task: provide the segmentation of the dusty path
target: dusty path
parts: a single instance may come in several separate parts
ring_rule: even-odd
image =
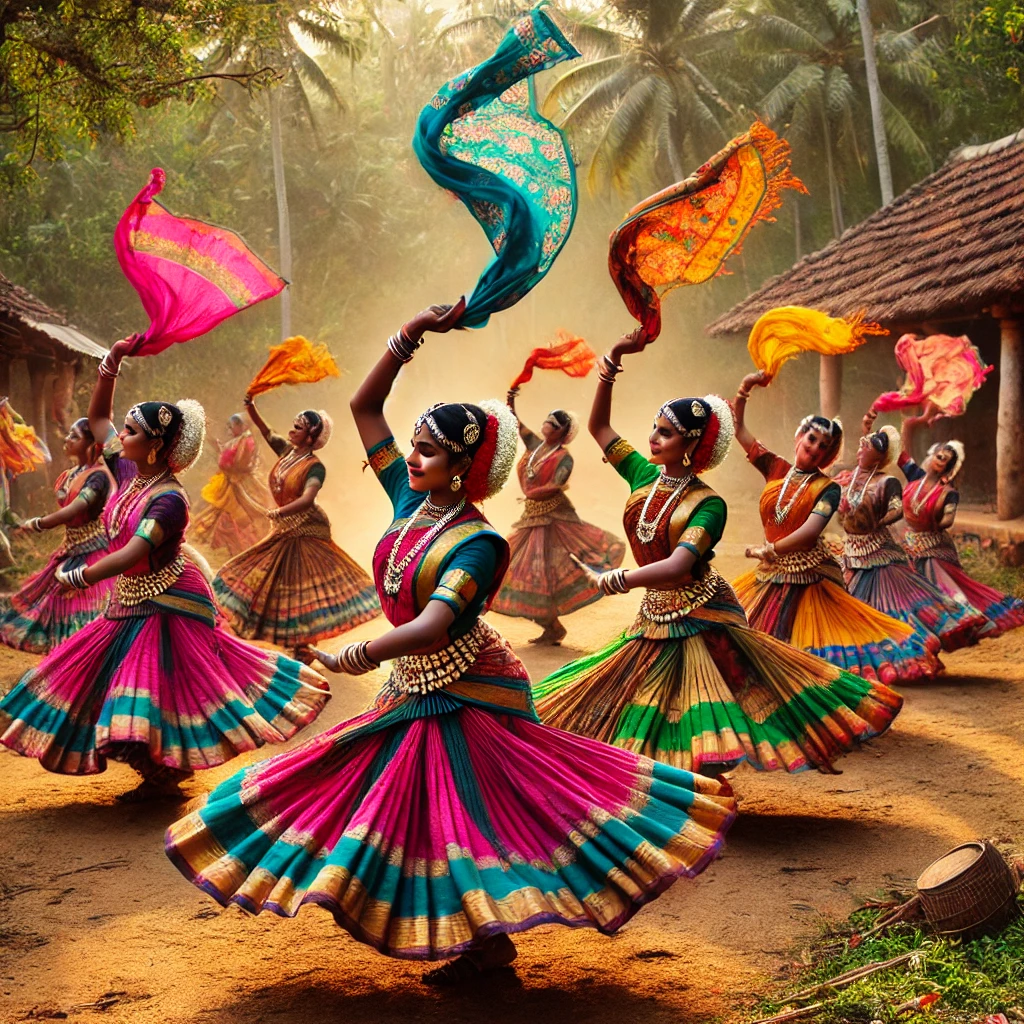
[[[909,692],[907,706],[890,735],[841,763],[843,775],[759,776],[745,769],[733,773],[742,813],[721,860],[696,882],[680,882],[613,938],[549,927],[522,936],[516,977],[453,994],[440,994],[419,985],[420,966],[381,958],[339,931],[328,914],[308,907],[293,922],[221,909],[185,882],[162,853],[162,830],[177,814],[173,806],[121,807],[113,797],[135,784],[132,772],[116,764],[104,775],[76,780],[46,774],[33,762],[0,751],[0,1022],[63,1016],[82,1021],[98,1019],[158,1024],[294,1024],[337,1020],[355,1024],[416,1020],[505,1024],[558,1022],[678,1024],[724,1014],[739,996],[757,990],[794,940],[813,927],[819,914],[845,916],[858,896],[913,877],[925,863],[959,841],[984,836],[1020,838],[1024,833],[1024,637],[1019,633],[949,657],[947,677]],[[602,601],[570,618],[566,648],[540,651],[526,644],[533,624],[495,617],[496,625],[515,643],[535,678],[607,639],[629,621],[637,597]],[[334,699],[314,729],[325,728],[361,709],[379,682],[371,676],[356,681],[337,676]],[[33,659],[0,650],[0,689],[9,686]],[[195,780],[191,792],[200,793],[241,766],[241,761]],[[728,544],[721,568],[731,575],[743,566]],[[372,635],[382,627],[373,622],[355,635]]]

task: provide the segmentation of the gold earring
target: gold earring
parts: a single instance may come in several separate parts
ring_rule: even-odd
[[[148,465],[154,465],[157,459],[156,451],[154,448],[150,448],[147,458]]]
[[[689,452],[688,452],[683,455],[682,464],[685,466],[691,466],[691,456]]]
[[[460,474],[455,474],[450,481],[450,488],[452,492],[456,492],[462,487],[462,479]]]

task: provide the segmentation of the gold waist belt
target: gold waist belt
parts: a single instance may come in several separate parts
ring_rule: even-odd
[[[308,536],[331,540],[330,525],[322,511],[315,505],[309,509],[272,520],[274,533],[286,533],[293,536]]]
[[[834,557],[820,538],[812,549],[801,551],[788,552],[777,555],[773,562],[760,562],[756,574],[757,582],[800,583],[816,583],[824,576],[838,581],[842,580],[841,570]]]
[[[153,573],[118,576],[116,588],[116,597],[121,605],[128,607],[140,604],[161,594],[171,587],[181,575],[186,565],[186,558],[180,554],[170,564]]]
[[[888,545],[893,543],[893,539],[887,528],[865,534],[846,534],[844,541],[844,555],[856,558],[862,558],[877,553]]]
[[[683,586],[669,589],[649,589],[644,593],[639,612],[640,616],[654,623],[665,624],[680,621],[696,609],[704,605],[714,596],[723,580],[717,571],[709,567],[702,579],[692,581]]]
[[[956,562],[958,561],[958,554],[955,544],[950,536],[944,531],[917,531],[909,530],[904,534],[903,543],[905,549],[911,558],[940,557]]]
[[[551,498],[543,500],[525,499],[522,519],[528,519],[537,518],[549,515],[556,511],[573,507],[564,495],[558,494]]]
[[[101,517],[79,526],[65,526],[64,550],[67,551],[94,541],[106,539],[106,531]]]
[[[445,648],[428,654],[413,654],[399,657],[392,663],[391,682],[394,689],[402,693],[424,694],[440,689],[460,678],[474,663],[480,651],[492,641],[495,635],[494,628],[479,619],[470,631]]]

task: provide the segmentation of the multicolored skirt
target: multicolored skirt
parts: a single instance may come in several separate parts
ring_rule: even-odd
[[[975,643],[986,621],[971,608],[960,606],[946,597],[926,579],[905,563],[891,563],[886,565],[863,568],[848,568],[843,572],[849,594],[872,607],[912,627],[929,651],[935,655],[940,650],[952,651]]]
[[[343,633],[381,614],[374,581],[341,549],[331,541],[330,523],[322,510],[314,506],[305,512],[275,520],[273,531],[260,542],[226,562],[213,581],[213,590],[232,630],[243,638],[262,640],[289,647],[311,644]]]
[[[600,651],[568,664],[536,685],[533,692],[541,719],[547,724],[635,751],[681,769],[714,773],[733,768],[744,760],[759,770],[802,771],[813,767],[827,774],[836,758],[888,729],[902,705],[902,698],[883,684],[852,674],[749,627],[730,585],[713,571],[701,604],[686,587],[674,592],[648,591],[634,627]]]
[[[256,500],[248,495],[242,484],[229,483],[223,494],[218,495],[219,504],[208,503],[192,518],[189,531],[191,540],[205,545],[215,551],[222,550],[233,556],[258,543],[269,532],[270,522]],[[272,501],[267,491],[265,505],[270,505]]]
[[[78,775],[103,772],[108,757],[132,762],[141,748],[153,764],[185,771],[212,768],[265,743],[283,742],[316,718],[330,697],[326,681],[311,669],[287,657],[246,644],[215,624],[216,612],[208,585],[196,567],[188,563],[175,584],[161,595],[131,609],[121,606],[114,595],[105,615],[93,620],[28,672],[0,703],[0,744],[37,760],[49,771]]]
[[[942,668],[941,663],[914,628],[875,609],[846,592],[838,564],[832,563],[830,570],[806,572],[800,582],[773,573],[773,567],[763,565],[733,581],[736,594],[746,613],[750,626],[866,679],[893,684],[934,677]]]
[[[299,747],[235,774],[167,832],[166,851],[185,876],[221,903],[292,918],[304,904],[320,904],[355,938],[392,957],[427,960],[452,957],[499,933],[515,933],[549,922],[612,933],[680,876],[696,876],[716,857],[736,811],[729,786],[538,724],[533,711],[526,671],[505,642],[495,633],[464,675],[443,689],[417,696],[387,684],[372,709]]]
[[[509,536],[510,564],[502,587],[492,605],[491,610],[505,615],[530,619],[539,623],[549,623],[559,616],[569,614],[599,599],[601,594],[569,555],[574,555],[596,571],[606,571],[620,566],[625,553],[625,544],[612,534],[580,520],[574,510],[563,508],[560,501],[547,515],[542,508],[514,524],[514,532]]]
[[[26,580],[18,592],[0,599],[0,642],[15,649],[38,654],[45,654],[65,641],[104,612],[115,585],[115,579],[105,580],[83,591],[65,589],[55,579],[55,570],[66,561],[69,569],[81,565],[91,566],[107,555],[106,543],[85,553],[70,553],[62,549],[54,553],[42,568]]]

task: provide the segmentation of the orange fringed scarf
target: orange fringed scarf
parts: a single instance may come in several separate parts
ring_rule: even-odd
[[[0,466],[5,471],[15,476],[30,472],[49,463],[51,458],[48,448],[32,427],[13,409],[8,400],[0,398]]]
[[[772,380],[784,362],[805,351],[814,351],[824,355],[839,355],[849,353],[864,343],[869,335],[887,335],[887,331],[876,323],[865,321],[861,313],[847,318],[833,318],[819,311],[797,306],[785,306],[770,310],[759,318],[752,329],[748,341],[748,350],[755,366],[762,371],[768,380]]]
[[[804,184],[791,173],[789,144],[758,120],[687,179],[657,193],[633,209],[610,238],[609,271],[630,313],[640,322],[649,340],[657,337],[661,329],[660,287],[664,293],[682,285],[702,283],[721,273],[728,258],[740,252],[744,239],[757,221],[775,221],[771,214],[782,204],[781,191],[788,188],[807,194]]]
[[[570,377],[579,378],[587,376],[596,363],[596,354],[583,339],[572,335],[563,330],[558,330],[558,341],[548,346],[533,349],[527,359],[522,370],[510,387],[514,389],[531,380],[534,368],[561,370]]]
[[[267,361],[250,384],[246,394],[254,397],[286,384],[316,383],[328,377],[339,377],[340,372],[324,343],[313,343],[300,335],[287,339],[279,345],[271,348]]]

